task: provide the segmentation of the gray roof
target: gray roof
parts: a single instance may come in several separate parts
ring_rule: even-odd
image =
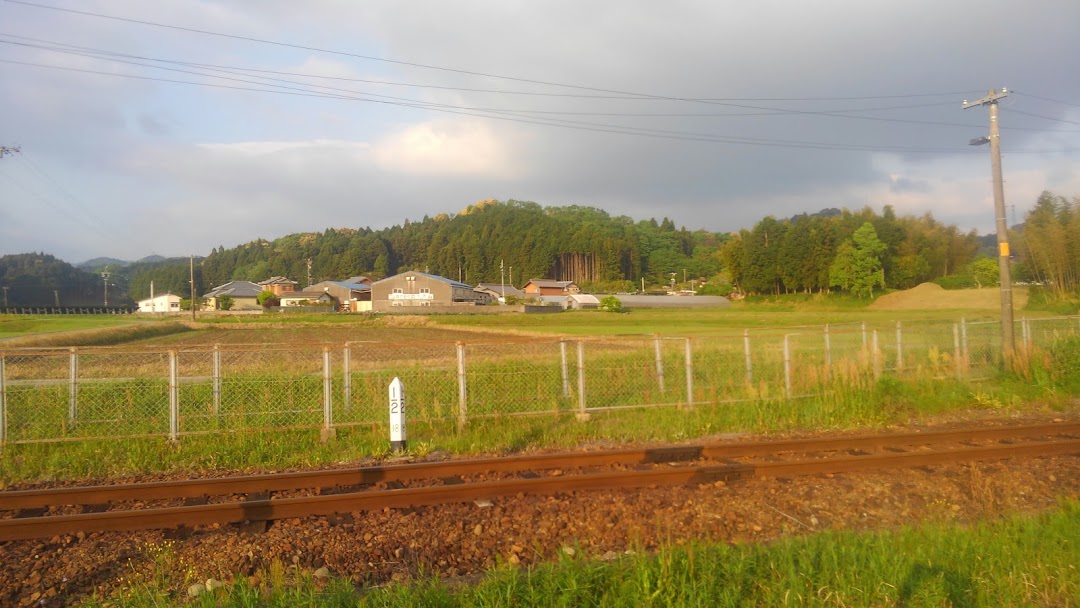
[[[456,287],[467,289],[473,289],[470,285],[444,277],[415,271],[407,271],[378,281],[375,283],[380,283],[392,280],[404,275],[411,274],[417,275],[444,282]]]
[[[208,298],[215,298],[224,295],[228,295],[232,297],[255,298],[263,289],[257,284],[247,281],[233,281],[215,288],[201,297]]]
[[[519,297],[523,297],[524,293],[512,285],[508,284],[492,283],[480,283],[475,286],[475,289],[480,290],[489,291],[496,294],[501,297],[505,292],[505,295],[511,295]]]
[[[630,295],[616,294],[615,296],[625,308],[684,308],[707,307],[726,307],[731,305],[730,299],[720,296],[709,296],[699,295],[695,296],[639,295]],[[597,298],[602,299],[606,296],[597,293]]]
[[[570,285],[575,284],[573,281],[560,281],[548,279],[530,279],[529,282],[541,287],[549,287],[562,288],[564,289]]]

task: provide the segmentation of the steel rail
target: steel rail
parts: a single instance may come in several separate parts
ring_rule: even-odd
[[[536,495],[575,491],[709,483],[749,477],[786,476],[844,472],[1009,458],[1080,454],[1080,439],[1070,438],[1015,445],[964,448],[930,452],[896,452],[805,461],[727,464],[657,469],[645,471],[625,471],[528,479],[519,479],[362,492],[356,493],[163,508],[0,520],[0,542],[86,532],[122,531],[273,520],[328,515],[335,513],[391,508],[426,506],[494,498],[522,493]]]
[[[807,452],[852,449],[878,449],[882,447],[934,443],[1038,437],[1080,432],[1080,422],[1046,424],[989,428],[976,428],[896,434],[884,434],[678,446],[596,452],[563,453],[528,456],[441,461],[269,474],[109,485],[23,490],[0,492],[0,510],[28,509],[64,505],[100,504],[132,500],[157,500],[317,488],[342,487],[490,472],[500,473],[561,468],[664,463],[704,459],[716,460],[793,451]]]

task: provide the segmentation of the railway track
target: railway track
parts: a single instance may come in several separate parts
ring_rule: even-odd
[[[485,500],[513,495],[709,483],[753,477],[806,475],[1011,458],[1080,454],[1080,421],[1056,424],[756,442],[729,443],[466,460],[455,460],[249,476],[0,492],[0,542],[79,533],[220,525],[337,514],[376,509],[412,507]]]

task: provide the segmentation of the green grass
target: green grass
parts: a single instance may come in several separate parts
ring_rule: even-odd
[[[125,315],[0,315],[0,339],[17,337],[35,334],[40,334],[104,328],[120,327],[139,322],[133,317]]]
[[[375,589],[357,588],[350,579],[338,578],[326,582],[273,563],[254,588],[241,576],[238,582],[189,602],[184,595],[190,577],[169,558],[169,548],[159,549],[151,572],[134,579],[110,597],[90,599],[83,606],[139,608],[148,606],[259,607],[344,607],[485,606],[489,607],[790,606],[866,606],[905,607],[954,606],[974,608],[1005,606],[1067,606],[1080,604],[1080,569],[1076,568],[1080,538],[1080,503],[1065,500],[1058,508],[1041,515],[1023,515],[964,527],[940,523],[883,532],[829,532],[757,545],[721,544],[697,542],[684,546],[665,545],[654,553],[640,552],[605,561],[576,556],[530,568],[497,567],[470,583],[453,585],[429,577]]]

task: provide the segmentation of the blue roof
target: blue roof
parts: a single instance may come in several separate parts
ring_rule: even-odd
[[[361,291],[370,290],[370,286],[368,285],[356,283],[351,283],[335,281],[326,281],[334,285],[355,291]]]

